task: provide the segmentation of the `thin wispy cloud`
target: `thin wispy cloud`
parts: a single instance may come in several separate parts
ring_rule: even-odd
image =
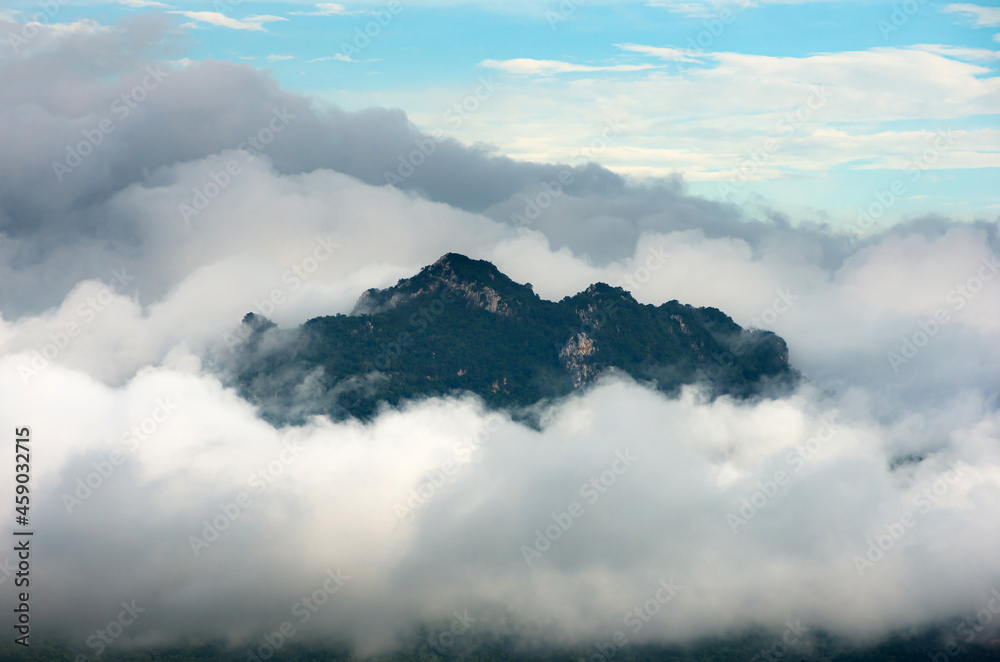
[[[707,18],[713,16],[716,12],[715,5],[702,2],[692,2],[684,0],[675,1],[667,0],[650,0],[646,5],[650,7],[664,8],[671,12],[695,18]]]
[[[299,11],[289,12],[293,15],[322,16],[354,15],[367,12],[358,10],[349,10],[345,5],[338,3],[319,3],[315,5],[315,11]]]
[[[289,20],[282,17],[267,15],[261,15],[251,16],[244,19],[235,19],[219,12],[195,11],[181,11],[177,10],[169,13],[181,15],[196,22],[229,29],[251,31],[266,31],[264,24],[269,22],[284,21]]]
[[[308,63],[312,63],[328,61],[338,61],[351,63],[358,62],[349,56],[339,53],[330,56],[326,56],[308,60]]]
[[[116,0],[120,4],[134,9],[153,8],[170,8],[174,6],[152,0]]]
[[[602,161],[617,172],[647,178],[683,172],[686,181],[720,184],[738,177],[756,181],[774,181],[836,169],[912,168],[915,146],[933,143],[937,131],[943,131],[955,141],[920,167],[927,170],[961,168],[970,170],[996,166],[1000,147],[996,134],[958,126],[961,118],[994,113],[997,96],[995,76],[984,65],[997,60],[995,50],[935,45],[784,57],[728,52],[690,53],[682,49],[622,43],[623,51],[668,62],[678,58],[697,66],[666,67],[636,74],[608,70],[587,72],[587,82],[570,75],[556,76],[567,64],[532,60],[511,60],[495,63],[493,67],[516,76],[505,82],[503,106],[487,105],[477,113],[477,125],[465,134],[469,142],[489,140],[523,159],[563,160],[572,158],[613,108],[629,135],[602,152]],[[903,131],[895,121],[922,118],[934,129],[921,132]],[[551,114],[551,107],[575,107],[573,124]],[[503,121],[512,106],[523,120],[516,126]],[[765,159],[747,160],[766,144],[772,145]],[[541,88],[532,77],[547,75],[555,78]],[[704,99],[712,99],[711,113],[705,113]],[[861,101],[878,98],[877,105]]]
[[[982,61],[986,62],[993,60],[1000,59],[1000,51],[996,51],[984,48],[973,48],[959,47],[937,44],[920,44],[912,47],[914,49],[935,53],[943,56],[965,61]]]
[[[519,58],[507,60],[497,60],[489,59],[481,62],[479,66],[503,71],[507,73],[521,75],[548,75],[568,73],[622,72],[631,72],[654,69],[656,65],[616,65],[596,66],[575,64],[563,61],[549,60],[539,60],[528,58]]]
[[[279,61],[290,60],[294,59],[294,56],[288,55],[270,54],[264,58],[268,61]]]
[[[989,7],[966,3],[954,3],[944,7],[942,11],[946,13],[955,13],[973,19],[973,24],[977,27],[996,27],[1000,26],[1000,8],[996,7]]]
[[[691,49],[687,49],[672,47],[658,47],[627,43],[615,45],[620,49],[629,52],[639,53],[677,62],[700,62],[705,58],[710,56],[703,53],[699,53]]]

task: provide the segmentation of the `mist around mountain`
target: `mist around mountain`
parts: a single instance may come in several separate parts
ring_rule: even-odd
[[[321,58],[382,11],[376,3],[312,6],[125,3],[52,3],[0,10],[0,69],[0,131],[8,146],[0,170],[0,420],[31,431],[31,650],[13,644],[18,551],[0,552],[0,610],[8,615],[0,659],[88,662],[340,660],[518,660],[963,661],[1000,656],[1000,225],[993,178],[999,133],[983,123],[997,105],[993,30],[969,27],[969,5],[922,6],[887,41],[874,26],[893,9],[876,3],[749,3],[722,37],[684,63],[668,61],[708,20],[688,2],[585,3],[553,32],[541,3],[496,2],[463,18],[476,3],[414,0],[355,63]],[[501,87],[474,118],[440,138],[428,123],[495,71]],[[451,251],[487,260],[514,283],[474,260],[449,274],[417,273]],[[813,115],[791,134],[768,142],[778,121],[798,109]],[[422,45],[434,46],[449,70],[428,86]],[[621,112],[623,131],[600,152],[575,150],[592,144]],[[19,483],[11,455],[0,488],[10,499]],[[414,154],[424,162],[400,182],[386,179]],[[814,86],[830,93],[824,108],[808,108]],[[745,171],[763,144],[781,147]],[[787,393],[784,363],[803,375]],[[249,136],[267,136],[266,149],[247,149]],[[665,605],[664,581],[682,588]],[[739,167],[740,186],[718,190]],[[121,95],[137,104],[120,118]]]
[[[533,420],[533,407],[576,392],[606,375],[625,376],[673,395],[685,384],[701,384],[712,397],[723,395],[743,398],[788,391],[798,382],[798,373],[789,366],[786,342],[770,331],[744,329],[716,307],[696,308],[673,300],[657,306],[640,304],[626,290],[599,282],[556,303],[539,298],[530,284],[517,284],[488,262],[449,252],[411,278],[401,279],[393,288],[365,290],[350,314],[313,318],[297,329],[280,329],[266,317],[247,313],[241,331],[246,340],[221,361],[241,395],[257,405],[263,418],[276,423],[300,423],[312,415],[369,420],[383,407],[418,398],[473,392],[490,407],[512,410],[525,420]]]
[[[996,643],[955,636],[952,626],[896,634],[881,642],[860,645],[822,632],[802,632],[794,641],[784,636],[802,624],[790,623],[782,633],[759,629],[724,638],[710,638],[684,645],[617,645],[610,640],[591,646],[570,646],[560,649],[538,645],[507,633],[460,632],[452,637],[447,623],[424,626],[401,643],[398,652],[370,657],[357,656],[343,643],[305,644],[296,641],[282,642],[272,654],[259,655],[260,649],[226,645],[221,642],[192,645],[153,646],[140,649],[109,649],[99,658],[108,662],[261,662],[268,660],[279,662],[454,662],[776,662],[912,662],[959,660],[963,662],[988,662],[1000,659]],[[49,662],[75,659],[77,648],[62,641],[42,639],[28,651],[0,647],[0,662]],[[966,630],[974,632],[966,622]],[[792,643],[785,645],[783,637]]]

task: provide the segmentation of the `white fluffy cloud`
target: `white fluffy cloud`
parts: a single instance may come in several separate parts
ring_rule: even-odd
[[[739,239],[708,239],[698,231],[641,235],[632,258],[599,268],[568,250],[550,250],[545,237],[325,170],[297,176],[278,175],[258,158],[188,226],[178,218],[177,205],[234,153],[174,167],[167,186],[128,188],[108,201],[108,210],[129,210],[157,230],[147,260],[180,274],[180,282],[148,306],[95,281],[83,282],[54,310],[5,322],[0,337],[0,410],[4,419],[31,426],[39,451],[34,480],[41,514],[37,526],[59,542],[40,557],[61,597],[39,593],[47,617],[85,635],[122,599],[136,599],[151,615],[129,635],[140,641],[165,641],[184,634],[245,639],[284,620],[297,597],[315,589],[328,569],[342,569],[351,579],[304,631],[349,637],[365,651],[392,645],[416,621],[444,618],[455,609],[483,616],[483,628],[499,627],[490,614],[515,613],[517,627],[550,622],[552,637],[583,642],[629,628],[624,617],[669,577],[682,587],[674,606],[632,638],[636,641],[678,641],[756,624],[778,627],[789,618],[851,636],[873,636],[977,608],[996,566],[984,561],[1000,541],[997,506],[1000,483],[991,383],[998,360],[1000,280],[985,268],[991,256],[981,229],[956,227],[934,238],[915,233],[883,237],[830,272],[780,245],[756,253]],[[785,400],[705,402],[694,390],[673,401],[635,384],[612,381],[550,409],[539,432],[484,411],[473,401],[438,400],[384,414],[369,425],[316,420],[303,428],[274,429],[200,364],[203,348],[219,344],[241,315],[279,288],[285,301],[269,313],[284,325],[348,309],[363,288],[393,283],[449,249],[488,258],[550,299],[572,293],[597,280],[628,283],[640,300],[656,303],[669,299],[719,307],[744,324],[772,324],[789,342],[793,360],[814,382]],[[898,380],[885,354],[940,307],[952,308],[948,291],[980,273],[982,282],[906,368],[910,401],[887,392]],[[207,549],[191,541],[243,491],[252,501]],[[584,511],[550,548],[526,562],[525,547],[545,548],[537,536],[576,501]],[[910,512],[914,522],[870,568],[863,563],[870,543]],[[305,262],[322,240],[337,246],[295,290],[282,274]],[[77,482],[100,470],[113,450],[127,458],[90,493]],[[81,330],[45,367],[30,361],[58,343],[71,321]],[[986,361],[977,371],[949,374],[946,363],[964,364]],[[615,475],[616,452],[641,458]],[[892,460],[912,454],[925,460],[891,469]],[[607,492],[580,489],[603,475]],[[86,595],[97,604],[87,615],[76,609]],[[274,483],[250,479],[270,466]],[[268,600],[244,601],[248,587]],[[743,497],[759,505],[740,514]],[[439,470],[454,463],[442,485]]]
[[[997,225],[929,219],[850,241],[826,229],[734,220],[735,210],[679,193],[677,182],[649,190],[606,179],[541,203],[534,185],[517,185],[481,214],[299,160],[282,169],[279,139],[264,157],[225,146],[160,160],[141,180],[115,179],[98,165],[76,171],[78,190],[66,205],[61,234],[41,233],[17,205],[5,206],[0,258],[6,281],[55,303],[31,308],[9,288],[0,312],[0,419],[33,429],[33,522],[39,532],[37,614],[81,645],[129,600],[146,609],[124,640],[151,644],[201,637],[248,645],[296,615],[296,603],[330,583],[329,570],[349,576],[301,629],[303,638],[343,637],[366,653],[391,647],[420,623],[437,623],[467,609],[482,633],[508,629],[555,644],[603,642],[620,629],[636,642],[682,641],[799,619],[808,627],[863,639],[972,613],[984,605],[1000,567],[1000,467],[996,401],[1000,338]],[[211,360],[246,312],[256,310],[289,327],[321,314],[347,313],[364,288],[391,285],[451,250],[487,260],[548,299],[559,299],[599,280],[624,285],[644,304],[673,300],[719,308],[743,325],[771,328],[784,337],[806,383],[787,398],[707,401],[694,387],[673,400],[635,383],[611,380],[548,408],[537,431],[485,410],[474,398],[435,399],[384,412],[369,424],[314,419],[303,427],[274,429],[212,373]],[[627,616],[671,579],[681,587],[669,605],[636,632]],[[269,120],[276,98],[266,79],[230,88],[239,108],[259,104]],[[205,140],[191,123],[169,123],[176,110],[148,120],[176,142]],[[476,181],[523,166],[453,156]],[[172,96],[181,109],[234,121],[206,95]],[[339,140],[357,173],[370,158],[377,182],[384,161]],[[174,80],[213,90],[210,67],[173,72]],[[525,199],[541,205],[527,228],[506,223],[509,209],[524,210]],[[58,196],[41,187],[25,200],[42,208]],[[321,136],[333,116],[305,117]],[[1,472],[0,490],[13,490],[11,472]],[[75,82],[97,99],[94,79]],[[18,86],[3,90],[23,105]]]
[[[988,49],[963,49],[934,45],[871,48],[863,51],[814,54],[802,57],[777,57],[689,48],[687,44],[656,45],[620,44],[618,48],[647,60],[601,66],[525,58],[483,61],[482,66],[509,74],[497,81],[497,90],[456,130],[467,142],[490,141],[519,158],[551,161],[573,158],[595,139],[609,119],[623,126],[625,131],[600,155],[600,162],[620,172],[645,177],[681,172],[691,181],[731,180],[753,151],[761,152],[768,137],[777,141],[763,162],[744,175],[752,179],[774,179],[798,172],[819,173],[840,166],[904,169],[927,145],[920,131],[899,129],[893,122],[923,120],[942,131],[953,130],[957,140],[927,167],[931,169],[997,167],[1000,150],[1000,134],[991,129],[976,129],[963,124],[970,117],[993,114],[1000,96],[997,79],[985,65],[997,55]],[[448,90],[425,96],[427,107],[412,108],[416,118],[427,128],[453,129],[441,112],[462,98],[461,91]],[[553,109],[575,107],[571,121]],[[633,72],[650,65],[656,69],[642,76]],[[514,127],[507,119],[513,115],[521,119]],[[712,99],[707,113],[705,99]]]

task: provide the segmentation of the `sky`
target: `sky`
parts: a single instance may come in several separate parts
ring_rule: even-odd
[[[67,3],[50,21],[96,20],[104,25],[139,13],[160,12],[188,39],[176,54],[179,61],[214,59],[246,63],[271,73],[283,86],[349,110],[380,106],[404,109],[415,124],[426,130],[442,130],[468,144],[486,144],[515,159],[550,162],[587,155],[615,172],[639,179],[681,176],[698,195],[751,205],[760,213],[775,207],[801,218],[848,228],[899,179],[906,185],[878,221],[885,224],[935,211],[967,220],[996,217],[1000,202],[995,193],[1000,146],[996,114],[999,18],[996,6],[911,0],[907,5],[857,0],[814,2],[664,1],[496,2],[485,0],[329,3],[269,2],[219,0],[217,6],[137,0],[117,3]],[[609,121],[621,127],[613,142],[592,155],[586,152]],[[14,1],[9,10],[29,18],[38,6]]]
[[[0,17],[0,387],[1,429],[31,428],[33,614],[39,632],[60,635],[94,661],[104,649],[207,641],[255,651],[287,621],[298,643],[341,641],[363,654],[391,651],[431,637],[439,655],[491,635],[545,646],[601,646],[621,633],[632,643],[683,642],[799,627],[803,654],[820,631],[860,644],[946,624],[941,644],[989,643],[999,635],[992,591],[1000,590],[1000,223],[995,214],[996,8],[922,4],[883,38],[878,21],[892,21],[893,6],[847,2],[734,5],[585,3],[549,22],[557,4],[406,3],[357,54],[339,47],[390,5],[241,4],[226,9],[136,3],[61,6],[51,19],[31,21],[41,5],[7,5]],[[289,329],[320,315],[349,314],[365,289],[392,286],[451,251],[485,260],[550,301],[575,294],[595,282],[622,283],[639,302],[715,306],[743,326],[780,334],[803,381],[792,393],[712,400],[696,383],[674,398],[616,375],[566,399],[540,405],[540,427],[530,429],[468,394],[411,403],[363,423],[316,417],[301,426],[273,427],[221,375],[243,315],[258,312]],[[699,52],[685,50],[693,38],[728,9],[734,19]],[[108,644],[95,638],[122,614],[122,602],[143,610]],[[726,178],[751,149],[768,152],[745,182]],[[3,613],[10,612],[13,551],[0,552]],[[967,641],[958,624],[989,614]],[[13,494],[15,475],[5,468],[0,491]],[[465,117],[453,107],[471,98],[480,104]],[[927,170],[905,167],[916,153],[927,156]]]

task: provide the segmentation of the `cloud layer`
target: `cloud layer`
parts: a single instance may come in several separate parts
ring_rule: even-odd
[[[124,25],[58,33],[44,28],[0,69],[3,138],[17,147],[0,166],[0,417],[10,426],[31,425],[39,576],[34,605],[41,621],[81,643],[117,616],[122,600],[146,609],[113,646],[211,638],[251,645],[289,619],[303,638],[343,638],[365,653],[391,647],[420,623],[445,623],[466,609],[482,633],[508,630],[552,644],[608,640],[620,629],[633,642],[685,641],[798,619],[809,627],[863,640],[972,613],[985,605],[1000,569],[1000,456],[997,444],[1000,285],[997,223],[960,224],[934,216],[881,232],[859,227],[852,238],[823,226],[792,223],[779,213],[749,221],[740,208],[691,196],[678,176],[639,186],[596,165],[524,163],[416,130],[401,111],[375,109],[352,114],[282,90],[266,75],[228,62],[164,65],[174,47],[163,23],[141,18]],[[367,426],[316,419],[301,428],[274,429],[220,382],[211,369],[243,314],[254,309],[289,327],[321,314],[347,313],[364,288],[390,285],[450,250],[487,259],[546,298],[559,299],[599,280],[627,286],[640,301],[717,306],[743,325],[773,329],[788,341],[792,362],[809,381],[791,397],[750,402],[708,401],[694,388],[672,401],[634,383],[612,380],[546,410],[542,430],[527,429],[469,399],[428,401],[385,413]],[[629,613],[655,599],[663,580],[680,589],[639,627]],[[326,598],[314,612],[301,601],[318,591]]]

